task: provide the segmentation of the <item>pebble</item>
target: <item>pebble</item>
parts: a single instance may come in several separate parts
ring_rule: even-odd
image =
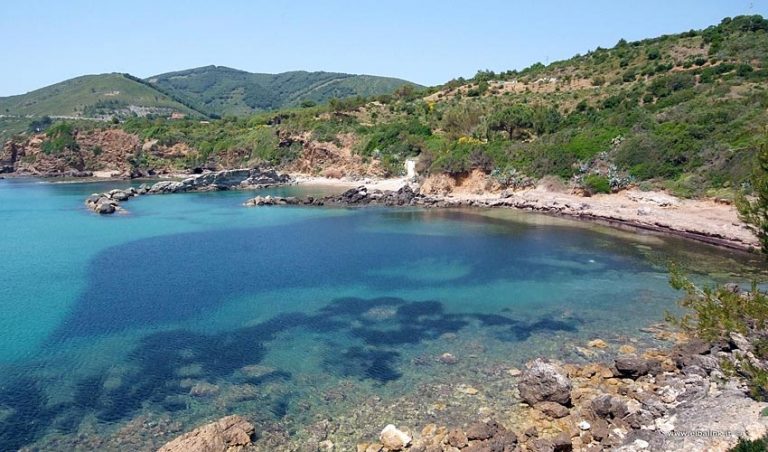
[[[461,392],[465,394],[471,395],[475,395],[479,393],[479,392],[476,388],[469,386],[461,386],[457,389]]]
[[[641,449],[646,449],[649,447],[649,443],[647,441],[640,439],[636,439],[633,444],[638,448]]]
[[[590,429],[591,427],[590,423],[586,421],[581,421],[578,425],[579,429],[585,431]]]
[[[459,360],[453,354],[449,353],[444,353],[437,359],[442,363],[452,365],[452,364],[456,364]]]
[[[619,353],[622,354],[633,354],[636,352],[636,348],[634,346],[628,345],[624,344],[626,345],[622,345],[619,349]]]
[[[603,349],[608,347],[608,345],[604,340],[600,339],[595,339],[593,340],[588,342],[588,344],[587,344],[589,347]]]

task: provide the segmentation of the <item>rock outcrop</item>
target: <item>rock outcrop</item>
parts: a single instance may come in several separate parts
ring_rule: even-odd
[[[162,181],[155,184],[149,189],[150,193],[157,194],[197,191],[213,191],[239,189],[253,189],[290,183],[291,179],[287,174],[278,174],[274,169],[264,170],[256,168],[253,169],[238,169],[209,172],[189,177],[181,181]]]
[[[209,172],[193,176],[180,181],[161,181],[151,185],[143,184],[137,188],[131,188],[124,190],[112,190],[108,192],[90,195],[84,202],[90,209],[99,214],[111,214],[121,210],[120,203],[128,200],[133,197],[148,194],[166,194],[199,191],[213,191],[243,189],[254,189],[290,183],[292,179],[286,174],[278,174],[274,169],[262,170],[256,168],[250,169],[227,170],[216,172]]]
[[[215,422],[205,425],[183,435],[167,443],[158,449],[158,452],[234,452],[241,451],[252,442],[252,436],[255,430],[253,425],[245,419],[237,415],[233,415],[221,419]]]

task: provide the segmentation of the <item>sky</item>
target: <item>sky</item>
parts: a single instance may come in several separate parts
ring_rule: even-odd
[[[95,1],[81,0],[1,0],[0,5],[0,96],[20,94],[79,75],[112,72],[127,72],[140,77],[214,64],[255,72],[273,73],[294,70],[314,70],[393,76],[426,85],[437,85],[459,76],[470,77],[482,68],[497,71],[523,68],[537,62],[549,63],[600,47],[612,47],[620,38],[635,40],[701,28],[718,23],[724,17],[746,14],[768,15],[768,0],[571,0],[506,1],[360,0],[295,0],[291,1],[201,0],[172,1],[162,0]]]

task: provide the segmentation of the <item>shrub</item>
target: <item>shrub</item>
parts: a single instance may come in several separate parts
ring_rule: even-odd
[[[46,131],[47,139],[42,143],[41,148],[46,155],[57,154],[67,150],[77,150],[79,147],[74,137],[74,130],[72,126],[66,122],[62,122],[52,126]]]
[[[730,449],[729,452],[764,452],[768,450],[768,436],[764,436],[755,440],[749,440],[741,437],[736,446]]]
[[[603,193],[610,193],[611,191],[610,181],[607,177],[595,174],[591,174],[584,177],[582,182],[584,187],[590,194]]]
[[[724,286],[708,287],[698,287],[682,274],[678,267],[672,266],[670,270],[670,283],[674,289],[685,291],[685,295],[680,302],[681,306],[687,309],[687,313],[679,317],[667,313],[667,321],[700,338],[707,341],[730,340],[730,333],[738,333],[754,339],[767,339],[763,336],[757,336],[758,332],[763,331],[768,321],[768,296],[758,290],[757,283],[753,283],[750,293],[741,293]],[[750,389],[751,396],[758,400],[768,400],[768,371],[757,366],[747,359],[737,359],[736,363],[724,360],[721,366],[725,372],[739,375],[745,378]]]

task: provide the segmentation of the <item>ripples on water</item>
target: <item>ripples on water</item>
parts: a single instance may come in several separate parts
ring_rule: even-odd
[[[598,336],[616,343],[639,337],[638,328],[662,319],[665,309],[674,309],[675,295],[667,286],[664,268],[668,259],[698,263],[692,268],[725,278],[742,277],[753,265],[747,257],[659,236],[618,233],[602,228],[519,213],[391,210],[383,209],[349,210],[239,207],[248,193],[154,196],[126,202],[129,216],[102,219],[84,210],[82,196],[105,188],[99,185],[43,185],[20,181],[0,181],[0,227],[13,233],[0,236],[0,248],[8,251],[0,264],[0,273],[9,277],[0,292],[5,312],[0,348],[0,449],[13,449],[36,442],[43,447],[77,444],[90,435],[109,436],[142,416],[172,415],[182,429],[236,411],[264,424],[281,422],[298,432],[319,416],[334,416],[350,408],[343,400],[374,395],[386,402],[420,390],[423,384],[455,382],[472,376],[478,385],[499,366],[515,367],[537,354],[579,361],[574,347]],[[144,437],[144,426],[135,430],[134,447],[151,448],[171,436]],[[457,366],[440,365],[436,358],[447,351],[460,359]],[[276,190],[283,195],[297,188]],[[715,267],[700,267],[710,260]]]

